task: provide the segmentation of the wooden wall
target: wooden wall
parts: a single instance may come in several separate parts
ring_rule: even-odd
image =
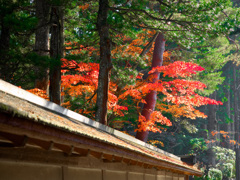
[[[40,163],[34,163],[18,161],[0,160],[0,180],[185,180],[187,177],[175,173],[163,171],[148,171],[143,172],[139,171],[135,171],[134,168],[131,168],[127,171],[110,169],[109,171],[106,167],[102,168],[84,168],[76,166],[62,165],[52,165]]]

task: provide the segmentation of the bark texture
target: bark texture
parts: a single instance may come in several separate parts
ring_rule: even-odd
[[[236,179],[240,179],[240,159],[239,142],[239,126],[238,109],[238,104],[239,94],[237,84],[238,84],[237,82],[236,73],[237,73],[236,69],[237,69],[236,65],[233,65],[233,82],[234,98],[234,113],[235,133],[235,137],[236,145],[235,143],[236,160],[235,166],[236,170]]]
[[[216,131],[217,129],[216,109],[216,105],[208,105],[208,126],[207,124],[208,131],[208,136],[211,143],[208,144],[207,156],[208,158],[208,164],[207,162],[208,169],[215,166],[216,165],[215,154],[213,151],[212,147],[215,146],[216,146],[216,135],[214,136],[213,137],[212,132]],[[216,92],[215,92],[209,97],[212,99],[216,99]]]
[[[40,56],[48,56],[49,54],[48,49],[49,51],[49,26],[47,25],[49,21],[50,15],[50,7],[47,2],[46,0],[36,0],[36,16],[38,19],[38,25],[35,34],[35,49],[36,53]],[[36,67],[35,72],[37,77],[35,80],[35,88],[41,89],[43,90],[47,90],[48,86],[49,78],[49,69],[45,66],[41,66]]]
[[[97,99],[96,106],[96,113],[95,120],[103,124],[107,125],[107,111],[108,93],[109,85],[110,71],[112,67],[111,58],[111,44],[109,34],[109,26],[107,23],[107,19],[109,7],[109,3],[108,0],[99,0],[99,8],[98,12],[97,25],[98,31],[100,38],[100,67],[98,81]]]
[[[155,45],[153,54],[152,63],[152,68],[159,66],[162,66],[163,62],[163,55],[165,48],[165,41],[164,37],[162,33],[159,33],[155,41]],[[157,92],[153,90],[148,94],[147,95],[145,99],[146,103],[143,108],[142,111],[141,115],[145,117],[147,121],[150,120],[150,116],[153,111],[154,111],[156,103],[157,96]],[[140,131],[142,132],[137,132],[136,137],[136,138],[145,142],[147,141],[148,137],[149,131]],[[155,72],[153,75],[155,78],[150,82],[153,83],[158,82],[160,74],[159,72]]]
[[[53,102],[60,105],[61,101],[61,59],[63,56],[63,10],[61,6],[53,6],[51,9],[51,20],[52,24],[51,29],[50,51],[50,55],[52,59],[52,61],[50,69],[50,88],[49,86],[50,100]]]
[[[4,52],[8,50],[9,49],[10,37],[10,30],[9,26],[5,26],[4,21],[4,17],[5,16],[1,17],[1,30],[0,43],[0,47],[1,51],[5,51]]]
[[[229,77],[227,80],[227,86],[228,88],[226,90],[226,96],[228,100],[226,103],[227,115],[230,119],[231,113],[231,95]],[[233,123],[229,123],[227,124],[223,124],[225,125],[225,129],[223,129],[227,132],[229,132],[233,131],[232,130],[231,124]],[[230,143],[226,142],[226,148],[230,148],[228,149],[232,148]],[[230,133],[230,134],[231,139],[235,139],[233,138],[235,137],[231,136],[232,134]]]
[[[0,60],[0,78],[4,79],[5,80],[9,80],[11,77],[12,76],[8,73],[9,71],[7,64],[8,60],[9,60],[9,56],[8,54],[10,46],[10,34],[12,30],[10,26],[7,24],[6,20],[9,15],[10,17],[14,10],[14,8],[10,6],[8,8],[8,2],[2,1],[0,2],[2,3],[1,5],[5,7],[4,11],[0,11],[0,24],[1,28],[0,39],[0,55],[1,53]]]

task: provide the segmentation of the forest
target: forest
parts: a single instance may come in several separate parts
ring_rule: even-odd
[[[236,0],[201,0],[195,1],[177,0],[32,0],[0,0],[0,78],[21,88],[108,126],[112,127],[175,155],[193,155],[204,175],[194,179],[208,179],[221,180],[240,179],[240,123],[240,2]]]

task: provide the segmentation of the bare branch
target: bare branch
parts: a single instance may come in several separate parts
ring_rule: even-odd
[[[155,34],[148,44],[146,45],[140,55],[140,56],[144,56],[151,48],[153,43],[157,37],[159,33],[158,31],[156,34],[155,32]]]
[[[115,12],[119,13],[118,11],[134,12],[138,12],[143,13],[149,17],[154,20],[163,21],[167,21],[165,20],[172,22],[178,23],[183,22],[181,23],[186,23],[190,24],[194,22],[188,21],[184,21],[174,20],[169,18],[165,19],[167,18],[160,18],[156,17],[151,14],[150,15],[147,11],[140,9],[130,9],[122,8],[110,7],[110,9],[115,11]]]

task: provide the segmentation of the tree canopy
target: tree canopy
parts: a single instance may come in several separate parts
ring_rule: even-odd
[[[199,155],[203,152],[207,154],[214,154],[218,156],[219,150],[211,147],[222,144],[225,148],[234,148],[230,143],[240,144],[239,139],[229,132],[240,131],[233,126],[233,122],[238,122],[239,86],[239,54],[239,25],[240,15],[237,1],[223,0],[201,0],[197,1],[175,0],[171,1],[167,0],[89,0],[85,1],[77,0],[70,1],[42,0],[0,0],[0,51],[1,55],[0,64],[0,78],[30,91],[38,95],[102,123],[130,134],[140,139],[177,154],[198,153],[199,159],[207,166],[206,170],[209,177],[214,175],[215,170],[210,169],[211,165],[223,172],[227,169],[219,166],[226,162],[220,159],[216,165],[209,162],[214,159],[207,155]],[[229,177],[223,173],[223,177]]]

